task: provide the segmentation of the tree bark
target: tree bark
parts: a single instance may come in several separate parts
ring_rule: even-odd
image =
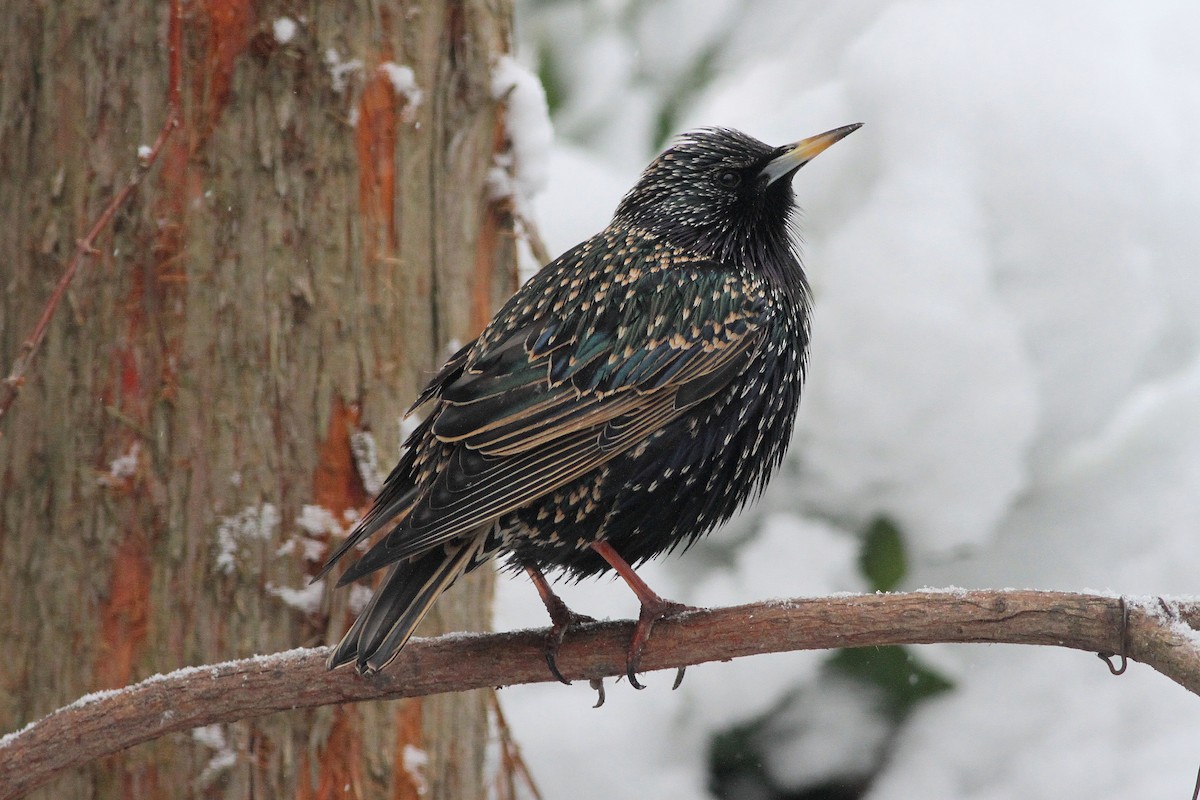
[[[1001,642],[1065,647],[1101,653],[1113,674],[1122,674],[1131,660],[1148,665],[1195,694],[1200,694],[1200,603],[1162,598],[1122,598],[1058,592],[956,590],[779,600],[721,609],[697,609],[658,623],[641,662],[647,671],[772,652],[852,646],[858,647],[939,642]],[[17,733],[0,739],[0,800],[14,799],[58,770],[189,727],[267,714],[280,709],[418,695],[553,680],[544,660],[545,630],[414,640],[387,670],[366,680],[350,670],[326,671],[324,649],[303,649],[177,672],[110,694],[84,698]],[[623,674],[632,622],[583,624],[569,633],[559,654],[558,665],[567,678],[596,680]],[[74,734],[82,743],[68,752],[54,745]]]
[[[349,623],[351,592],[307,589],[330,541],[363,510],[375,481],[397,456],[402,412],[454,342],[472,338],[497,300],[516,286],[510,221],[503,202],[489,199],[486,177],[496,149],[504,146],[502,111],[491,94],[490,63],[510,48],[511,4],[506,0],[374,4],[349,0],[305,5],[209,0],[185,6],[182,125],[74,282],[0,435],[0,671],[0,730],[14,730],[89,691],[116,688],[176,668],[335,640]],[[47,4],[5,3],[0,43],[0,360],[15,355],[81,232],[133,169],[137,148],[154,140],[167,110],[166,6],[72,0]],[[486,700],[478,693],[284,713],[167,738],[62,777],[45,797],[415,797],[481,798]],[[491,586],[481,573],[446,595],[425,632],[486,628]],[[416,92],[407,86],[387,64],[411,68]],[[275,22],[293,16],[293,36]]]

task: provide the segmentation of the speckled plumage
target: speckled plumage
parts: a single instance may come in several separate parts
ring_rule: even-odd
[[[857,127],[848,127],[777,149],[735,131],[714,128],[686,135],[651,164],[621,203],[609,227],[544,267],[504,305],[478,339],[454,355],[413,404],[426,413],[368,515],[330,560],[330,566],[364,538],[391,528],[340,580],[339,585],[390,564],[382,586],[328,661],[331,667],[354,661],[362,671],[377,671],[394,657],[439,594],[461,573],[501,554],[514,566],[561,570],[580,578],[611,568],[591,544],[605,541],[631,565],[693,543],[761,491],[785,453],[799,400],[808,340],[808,290],[788,229],[793,203],[790,175],[807,160]]]

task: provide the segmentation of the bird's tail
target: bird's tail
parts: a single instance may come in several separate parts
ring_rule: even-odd
[[[371,674],[384,668],[395,658],[441,594],[476,561],[482,550],[486,537],[478,536],[470,539],[455,541],[394,565],[352,626],[327,659],[327,665],[330,670],[354,661],[360,673]]]

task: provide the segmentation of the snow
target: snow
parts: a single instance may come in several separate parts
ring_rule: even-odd
[[[221,750],[226,749],[227,745],[222,726],[217,724],[198,727],[192,730],[192,737],[196,741],[212,750]]]
[[[417,85],[414,71],[409,66],[399,65],[393,62],[388,61],[380,64],[379,68],[387,77],[391,83],[396,94],[405,100],[407,104],[405,111],[409,111],[420,105],[424,95]]]
[[[216,535],[217,545],[216,567],[228,575],[236,570],[240,551],[243,546],[254,541],[268,541],[274,538],[278,530],[280,522],[280,514],[278,509],[273,503],[264,503],[257,505],[251,505],[234,515],[223,517],[219,523]]]
[[[301,512],[295,520],[296,524],[306,533],[311,536],[318,536],[335,535],[344,536],[345,532],[340,522],[330,510],[314,504],[306,504],[301,507]]]
[[[86,694],[47,716],[85,707],[135,690],[140,687],[165,681],[184,679],[203,672],[216,679],[224,672],[242,667],[245,660],[240,659],[209,665],[184,667],[168,673],[157,673],[146,678],[137,684],[115,689],[100,690]],[[323,656],[326,648],[305,648],[301,647],[266,655],[255,656],[246,660],[264,670],[271,670],[286,667],[290,661]],[[41,723],[44,717],[31,721],[19,730],[0,736],[0,749],[10,746],[31,729]],[[169,722],[173,712],[167,711],[162,716],[163,723]],[[199,740],[209,736],[211,732],[201,732],[195,736]]]
[[[511,57],[503,56],[497,60],[492,69],[492,97],[503,104],[506,112],[505,123],[511,150],[495,155],[496,163],[488,175],[492,197],[513,196],[519,211],[524,214],[532,200],[545,186],[548,174],[548,157],[553,143],[553,129],[550,122],[545,92],[537,77]]]
[[[237,761],[237,756],[235,752],[232,748],[227,748],[213,754],[199,777],[198,782],[203,785],[212,780],[220,773],[233,767]]]
[[[282,544],[278,546],[275,552],[275,557],[282,557],[298,553],[308,562],[322,562],[328,554],[328,539],[331,535],[337,537],[345,537],[348,528],[328,509],[312,504],[304,504],[294,522],[299,531],[293,531]],[[307,604],[307,600],[300,600],[301,604]],[[355,512],[351,511],[351,517],[357,516]]]
[[[108,475],[104,477],[106,482],[118,482],[131,477],[136,473],[139,462],[140,452],[140,442],[133,442],[128,450],[122,455],[110,462]]]
[[[325,63],[331,77],[331,84],[334,91],[338,94],[342,94],[347,86],[349,76],[364,69],[364,62],[357,58],[343,61],[340,53],[334,48],[328,48],[324,54]]]
[[[1192,143],[1200,137],[1200,7],[1178,1],[1147,4],[852,0],[836,4],[611,0],[595,4],[530,4],[518,8],[519,30],[555,82],[557,138],[545,162],[548,178],[533,215],[554,254],[598,230],[655,150],[654,131],[666,118],[670,133],[702,125],[732,125],[777,145],[855,121],[866,125],[801,171],[796,180],[808,272],[815,294],[811,364],[790,459],[758,505],[688,553],[638,570],[663,595],[703,606],[866,589],[857,573],[858,532],[882,515],[902,530],[911,567],[903,588],[1018,586],[1071,591],[1097,585],[1127,597],[1193,594],[1200,552],[1200,315],[1200,163]],[[827,687],[820,652],[761,657],[691,668],[680,691],[668,692],[670,675],[650,675],[645,693],[609,683],[607,705],[591,713],[591,690],[548,685],[503,691],[506,716],[545,795],[590,798],[628,795],[706,798],[708,746],[714,734],[783,706],[788,696],[811,698],[779,715],[763,766],[781,786],[802,787],[827,776],[879,771],[868,797],[1188,797],[1200,733],[1195,697],[1137,663],[1116,679],[1093,656],[1054,649],[944,645],[911,650],[956,687],[919,706],[904,727],[887,729],[853,691]],[[567,604],[592,616],[633,617],[637,605],[622,584],[603,580],[564,587]],[[527,579],[498,582],[497,628],[545,625],[544,613]],[[823,736],[804,734],[805,721],[821,721]]]
[[[866,126],[801,171],[795,182],[815,303],[811,364],[792,452],[760,503],[687,553],[638,570],[664,596],[704,606],[867,590],[857,564],[860,531],[885,516],[902,530],[911,568],[901,588],[1019,586],[1069,591],[1095,585],[1157,615],[1159,596],[1195,593],[1200,519],[1200,189],[1200,51],[1193,46],[1200,8],[1188,3],[878,0],[818,4],[779,0],[607,0],[601,3],[526,3],[517,14],[526,40],[556,82],[555,140],[544,93],[533,71],[510,57],[493,65],[491,95],[504,106],[512,149],[497,156],[489,187],[535,221],[555,254],[601,228],[662,135],[701,125],[732,125],[778,145],[853,121]],[[628,796],[708,798],[708,750],[714,735],[755,719],[771,722],[762,765],[774,782],[797,790],[831,778],[876,774],[867,797],[1058,798],[1184,797],[1192,785],[1200,723],[1193,696],[1140,664],[1115,679],[1093,655],[1050,648],[938,645],[910,651],[956,684],[896,728],[886,723],[868,689],[828,678],[823,652],[776,654],[690,668],[679,691],[669,691],[672,673],[650,674],[644,693],[610,680],[601,710],[587,684],[514,686],[500,693],[515,737],[545,796],[585,799]],[[255,503],[218,520],[216,567],[232,573],[244,551],[276,540],[281,514],[272,503]],[[598,580],[559,588],[569,606],[599,618],[632,618],[637,603],[620,581]],[[519,575],[498,582],[495,625],[502,630],[546,625],[545,613],[527,579]],[[278,552],[290,552],[353,522],[309,505]],[[362,431],[351,442],[365,487],[377,492],[391,459]],[[323,56],[338,94],[365,64],[330,48]],[[411,69],[388,61],[379,67],[412,107],[422,98]],[[317,607],[322,586],[266,590],[304,610]],[[225,769],[228,748],[220,728],[193,734],[215,753],[209,770]],[[111,478],[132,476],[140,454],[134,449],[109,464]],[[280,16],[270,26],[278,43],[292,41],[297,23]],[[423,753],[405,751],[402,766],[419,775]],[[1200,648],[1197,632],[1173,620],[1180,637]],[[348,602],[361,609],[370,590],[356,585]],[[311,650],[262,658],[264,667]]]
[[[221,725],[213,724],[192,729],[192,739],[214,752],[199,776],[198,781],[201,785],[206,785],[216,778],[220,773],[234,766],[237,761],[237,755],[234,749],[227,741]]]
[[[596,233],[605,226],[625,192],[630,188],[632,177],[612,169],[585,150],[569,142],[562,142],[555,145],[549,156],[549,178],[545,191],[536,198],[534,215],[547,246],[552,254],[556,255]],[[579,187],[586,187],[586,191],[579,191]]]
[[[419,796],[425,796],[428,792],[428,784],[425,772],[429,759],[427,752],[406,742],[402,751],[402,767],[409,776]]]
[[[977,800],[1011,798],[1103,797],[1108,798],[1187,796],[1194,780],[1196,724],[1181,689],[1160,675],[1133,665],[1125,675],[1114,677],[1092,658],[1085,659],[1089,669],[1079,670],[1080,654],[1041,648],[992,647],[969,657],[970,675],[953,694],[930,702],[903,732],[882,778],[869,794],[870,798],[950,797]]]
[[[417,413],[410,413],[401,418],[398,422],[399,436],[399,445],[398,452],[403,452],[408,440],[421,424],[422,419]]]
[[[368,431],[355,431],[350,434],[350,442],[351,450],[355,460],[356,469],[367,493],[372,496],[377,495],[382,488],[385,477],[380,468],[377,444],[372,434]]]
[[[355,583],[349,587],[349,597],[347,602],[348,608],[352,614],[359,614],[367,605],[373,593],[373,589],[366,585]]]
[[[321,580],[314,583],[306,583],[298,588],[279,586],[270,583],[266,585],[267,592],[283,601],[287,605],[306,614],[314,614],[320,610],[325,593],[325,582]]]
[[[857,781],[873,772],[887,746],[890,730],[877,713],[878,693],[864,690],[863,685],[844,679],[823,680],[805,691],[775,716],[763,739],[766,746],[764,766],[779,785],[795,786],[835,781]]]
[[[618,797],[632,774],[624,769],[615,775],[601,763],[586,772],[586,792],[575,782],[581,779],[575,771],[542,770],[544,764],[575,763],[590,749],[617,741],[629,742],[636,753],[622,751],[621,760],[632,759],[629,769],[666,770],[655,775],[645,796],[664,796],[670,790],[684,797],[705,797],[702,761],[710,733],[728,724],[749,720],[779,704],[798,682],[815,677],[824,654],[810,651],[767,655],[690,667],[679,690],[670,693],[671,671],[643,676],[649,690],[638,693],[621,682],[608,682],[605,706],[589,714],[586,725],[579,726],[579,718],[595,701],[595,694],[584,682],[571,689],[552,683],[507,688],[501,697],[508,720],[545,796]],[[863,589],[860,579],[854,575],[855,543],[825,523],[782,514],[769,516],[760,534],[739,552],[733,565],[717,569],[690,554],[679,561],[691,574],[674,571],[657,562],[639,567],[638,572],[659,594],[691,604],[710,607],[767,598]],[[598,580],[557,588],[572,609],[599,618],[633,618],[637,612],[637,600],[620,581]],[[547,625],[546,613],[528,579],[523,576],[498,581],[494,625],[499,631]]]
[[[127,688],[117,689],[100,690],[83,695],[62,709],[67,710],[83,707],[120,694],[128,690]],[[13,745],[29,731],[40,723],[43,718],[39,718],[28,723],[19,729],[0,736],[0,749],[6,748]]]
[[[284,16],[275,19],[272,24],[272,30],[274,37],[279,44],[284,45],[288,44],[294,38],[297,28],[296,22],[289,17]]]

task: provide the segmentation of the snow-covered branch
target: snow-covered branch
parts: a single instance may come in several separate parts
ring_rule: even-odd
[[[741,606],[697,611],[658,624],[641,661],[646,670],[667,669],[758,654],[796,650],[950,642],[1007,643],[1056,646],[1121,655],[1150,666],[1196,694],[1200,694],[1200,602],[1050,592],[1004,591],[925,591],[901,594],[851,595],[763,602]],[[0,800],[19,797],[50,780],[56,773],[172,732],[257,717],[280,711],[349,702],[391,699],[552,680],[543,657],[543,630],[493,634],[457,634],[413,640],[385,673],[366,680],[350,670],[329,672],[324,668],[325,648],[303,649],[181,670],[152,677],[125,689],[91,694],[0,740]],[[632,622],[606,622],[585,625],[568,635],[558,657],[559,668],[570,679],[595,679],[622,675]]]

